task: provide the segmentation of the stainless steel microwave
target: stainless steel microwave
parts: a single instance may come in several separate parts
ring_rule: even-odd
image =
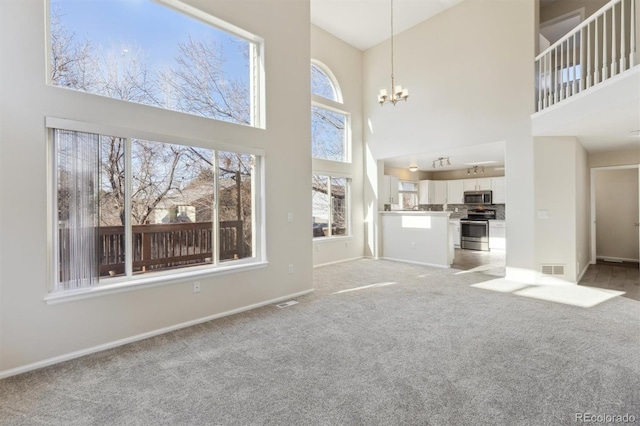
[[[492,205],[492,191],[464,191],[464,204],[483,205]]]

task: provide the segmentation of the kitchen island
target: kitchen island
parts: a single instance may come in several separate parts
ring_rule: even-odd
[[[454,257],[454,245],[452,232],[449,222],[450,212],[414,211],[384,211],[380,213],[381,240],[381,258],[386,259],[439,267],[450,267]]]

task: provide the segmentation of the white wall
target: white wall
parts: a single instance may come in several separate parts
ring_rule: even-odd
[[[590,153],[588,158],[589,168],[599,167],[640,164],[640,148],[637,149],[625,150],[607,151]]]
[[[377,94],[380,88],[390,89],[390,45],[388,41],[364,52],[364,100],[365,144],[371,157],[378,160],[413,153],[428,152],[444,156],[454,148],[505,140],[508,211],[507,237],[508,241],[507,262],[508,275],[516,279],[530,277],[533,266],[533,143],[529,117],[534,107],[534,83],[535,30],[537,3],[533,0],[504,1],[489,0],[485,1],[465,1],[420,24],[395,36],[395,83],[407,87],[411,93],[408,101],[382,107],[377,102]]]
[[[537,137],[534,142],[535,156],[535,206],[537,212],[547,212],[548,218],[537,216],[535,245],[536,261],[536,271],[540,271],[543,264],[564,265],[565,275],[553,277],[575,283],[589,263],[589,171],[587,165],[587,154],[576,137]]]
[[[0,295],[0,372],[159,329],[273,299],[312,288],[312,264],[310,182],[311,174],[309,92],[310,25],[308,0],[226,1],[188,0],[195,6],[264,38],[265,48],[267,128],[263,130],[234,125],[45,85],[45,10],[43,0],[1,0],[0,5],[0,31],[3,68],[0,81],[1,153],[0,160],[0,197],[3,211],[0,220]],[[123,127],[139,128],[167,135],[179,135],[200,141],[204,147],[212,140],[261,148],[266,152],[266,221],[268,266],[262,269],[201,279],[202,292],[194,296],[189,281],[54,305],[43,302],[53,277],[48,275],[49,247],[47,204],[48,175],[46,157],[48,143],[44,126],[46,115]],[[287,212],[294,212],[295,223],[287,223]],[[19,214],[8,214],[6,205],[19,209]],[[295,264],[295,274],[287,274],[288,263]]]
[[[311,29],[311,58],[320,62],[330,69],[338,82],[342,92],[343,104],[335,106],[349,113],[351,118],[351,164],[336,164],[332,162],[313,160],[313,171],[320,171],[346,173],[352,177],[351,194],[351,237],[327,238],[313,239],[313,262],[315,266],[355,258],[362,257],[364,252],[364,219],[365,215],[364,202],[364,181],[362,123],[362,52],[312,24]],[[312,234],[310,228],[308,234],[310,239]],[[309,183],[309,195],[311,187]]]
[[[638,222],[639,197],[638,178],[638,169],[606,170],[595,171],[596,225],[596,254],[598,258],[604,257],[638,261],[640,255],[639,251],[638,228],[633,225]]]

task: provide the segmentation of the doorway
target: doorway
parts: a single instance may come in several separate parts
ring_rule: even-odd
[[[589,269],[580,282],[581,285],[600,287],[624,291],[626,296],[640,301],[640,290],[638,285],[640,278],[640,170],[638,165],[591,168],[591,256]]]

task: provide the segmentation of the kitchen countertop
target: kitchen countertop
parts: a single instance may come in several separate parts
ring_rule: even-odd
[[[409,210],[397,210],[393,211],[379,211],[380,214],[387,215],[414,215],[435,216],[440,216],[449,217],[452,212],[436,211],[431,211]]]

